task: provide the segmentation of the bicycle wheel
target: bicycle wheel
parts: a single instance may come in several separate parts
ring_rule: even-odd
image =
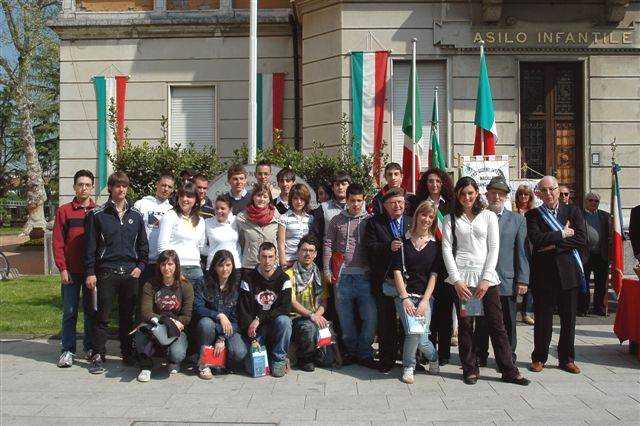
[[[3,279],[8,278],[10,269],[10,264],[9,266],[8,258],[0,250],[0,279]]]

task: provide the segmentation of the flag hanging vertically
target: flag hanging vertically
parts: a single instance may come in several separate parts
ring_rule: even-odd
[[[408,192],[416,193],[416,182],[419,181],[420,175],[419,152],[420,148],[419,143],[422,136],[422,121],[420,105],[420,97],[415,56],[416,50],[416,42],[414,38],[413,45],[413,59],[409,79],[407,100],[404,115],[402,129],[404,134],[403,161],[402,165],[403,171],[403,186]]]
[[[434,98],[431,123],[431,131],[429,155],[430,161],[430,168],[436,168],[444,171],[446,167],[444,157],[439,142],[439,125],[438,102],[438,90],[436,86],[434,93]],[[435,236],[438,241],[442,241],[443,223],[444,218],[441,211],[437,208],[436,212],[437,218],[437,226],[435,232]]]
[[[284,73],[276,73],[272,74],[257,74],[257,150],[263,150],[273,146],[274,134],[274,129],[283,130],[284,81]]]
[[[355,160],[359,163],[364,155],[373,157],[373,165],[372,174],[377,184],[379,185],[381,165],[382,137],[386,88],[386,72],[389,52],[385,51],[375,52],[351,52],[351,82],[352,104],[352,129],[353,139],[352,153]]]
[[[480,63],[478,83],[475,115],[474,122],[476,126],[473,155],[495,155],[495,145],[498,138],[491,90],[488,72],[484,50],[484,44],[480,45]]]
[[[108,157],[109,153],[114,154],[123,147],[124,140],[125,98],[128,76],[122,75],[118,75],[114,77],[96,76],[93,77],[94,88],[96,93],[97,111],[97,148],[98,156],[97,179],[98,183],[97,188],[99,194],[106,188],[108,176],[113,172],[113,166]],[[115,132],[109,122],[109,111],[113,101],[115,108]]]
[[[623,273],[623,253],[622,230],[622,216],[619,181],[618,174],[620,167],[618,164],[614,163],[612,167],[612,186],[611,203],[612,225],[612,247],[610,252],[611,270],[611,285],[615,292],[619,293],[622,285]]]

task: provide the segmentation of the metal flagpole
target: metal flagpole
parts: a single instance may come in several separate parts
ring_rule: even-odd
[[[484,130],[481,126],[480,128],[481,134],[480,133],[481,143],[481,154],[484,160],[485,143],[484,136]],[[480,39],[480,54],[481,62],[484,56],[484,41]],[[476,99],[476,102],[478,102],[478,99]]]
[[[251,0],[250,5],[250,55],[249,59],[250,65],[250,73],[249,84],[250,88],[249,99],[249,126],[248,133],[249,137],[248,144],[248,164],[255,164],[257,147],[257,0]]]
[[[412,192],[415,193],[416,191],[416,183],[415,179],[417,168],[416,160],[417,146],[415,138],[416,136],[416,83],[417,79],[416,76],[417,72],[416,61],[416,48],[417,38],[412,38],[412,46],[413,50],[412,55],[412,120],[412,142],[413,146],[412,153]]]

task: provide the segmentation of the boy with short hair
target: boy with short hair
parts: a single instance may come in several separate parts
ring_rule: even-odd
[[[240,330],[250,347],[251,340],[256,339],[267,344],[270,354],[271,373],[275,377],[281,377],[285,375],[287,366],[287,354],[290,346],[291,330],[291,320],[288,315],[291,311],[292,290],[290,278],[277,264],[276,247],[270,242],[263,242],[258,249],[259,263],[254,269],[247,272],[243,275],[238,303],[238,321]]]
[[[323,261],[323,271],[326,283],[335,281],[336,308],[342,331],[342,339],[347,353],[343,358],[347,363],[355,361],[368,368],[378,368],[373,359],[372,346],[377,323],[377,313],[375,300],[371,292],[371,284],[368,278],[368,271],[362,239],[368,215],[365,209],[364,198],[364,189],[361,184],[353,183],[347,188],[347,208],[334,217],[329,224],[324,242]],[[356,324],[355,313],[357,309],[362,322],[359,333]]]
[[[403,173],[401,165],[394,162],[390,162],[385,166],[384,175],[387,184],[376,194],[367,208],[368,212],[373,215],[379,214],[384,212],[383,202],[383,197],[389,189],[402,187]]]
[[[230,189],[228,193],[233,214],[236,215],[243,210],[244,210],[251,200],[251,192],[246,189],[247,177],[247,173],[243,166],[238,164],[234,164],[228,169],[227,178]]]
[[[274,200],[274,204],[276,208],[280,214],[285,214],[289,209],[289,193],[295,182],[295,173],[289,168],[283,168],[277,173],[276,177],[278,186],[280,190],[279,196]]]
[[[279,196],[280,190],[279,188],[273,188],[271,181],[272,171],[271,164],[265,160],[260,160],[256,165],[255,170],[255,174],[256,182],[262,184],[266,185],[270,190],[272,199],[275,199]]]
[[[194,175],[193,181],[196,186],[196,189],[200,199],[200,204],[198,213],[201,217],[205,218],[215,217],[215,210],[212,202],[207,195],[207,193],[209,182],[205,176],[201,174]]]
[[[95,208],[95,203],[91,198],[94,188],[94,176],[89,170],[78,170],[74,176],[74,185],[75,197],[71,202],[61,205],[57,210],[54,223],[52,244],[55,263],[60,272],[62,300],[61,355],[56,366],[63,368],[71,367],[76,353],[76,326],[78,314],[80,292],[82,292],[82,299],[84,315],[84,332],[83,345],[84,351],[90,358],[91,344],[91,330],[93,322],[93,308],[91,304],[91,292],[84,285],[84,266],[82,258],[85,249],[84,232],[84,220],[86,215]]]

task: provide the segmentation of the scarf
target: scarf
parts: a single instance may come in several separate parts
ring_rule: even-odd
[[[274,206],[270,204],[267,206],[262,208],[258,208],[253,204],[251,204],[246,207],[247,214],[250,221],[262,227],[266,226],[273,220],[275,212]]]
[[[313,293],[315,297],[323,292],[323,286],[318,267],[314,262],[308,268],[304,268],[297,260],[292,267],[296,285],[296,293],[303,292],[309,283],[313,283]]]

